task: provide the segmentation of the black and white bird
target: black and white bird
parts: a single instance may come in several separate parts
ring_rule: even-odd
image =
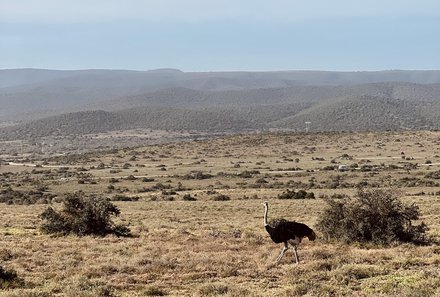
[[[269,234],[272,240],[276,243],[284,243],[284,246],[281,252],[277,258],[275,263],[278,263],[282,258],[288,249],[288,244],[292,245],[292,249],[296,260],[296,264],[300,263],[299,262],[297,251],[297,246],[301,241],[304,237],[308,237],[309,240],[313,241],[316,239],[316,235],[314,231],[306,225],[301,223],[289,221],[282,219],[278,219],[274,221],[270,226],[267,221],[268,207],[268,202],[264,202],[265,209],[264,216],[264,226],[266,230]]]

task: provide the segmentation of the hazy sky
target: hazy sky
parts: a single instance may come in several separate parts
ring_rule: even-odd
[[[440,0],[302,0],[130,0],[0,0],[0,68],[38,68],[61,69],[110,68],[144,70],[158,68],[177,68],[187,71],[244,70],[286,70],[290,69],[339,70],[426,69],[440,69]]]

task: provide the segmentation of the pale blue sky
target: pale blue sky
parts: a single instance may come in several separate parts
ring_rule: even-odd
[[[251,0],[71,0],[0,0],[0,69],[18,68],[81,69],[87,68],[126,69],[145,70],[159,68],[177,68],[186,71],[261,70],[294,70],[298,69],[327,70],[436,69],[440,69],[440,0],[376,0],[364,1],[350,0],[316,1],[274,0],[269,1]]]

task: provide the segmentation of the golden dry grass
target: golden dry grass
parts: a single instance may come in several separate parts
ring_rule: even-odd
[[[0,205],[0,264],[13,269],[25,280],[25,288],[0,291],[0,296],[150,296],[163,294],[167,296],[440,296],[440,249],[437,245],[423,246],[404,244],[387,247],[352,245],[330,242],[304,240],[299,248],[300,264],[295,266],[290,252],[277,266],[273,263],[282,247],[271,242],[263,227],[263,199],[270,202],[269,217],[281,217],[302,222],[314,227],[324,207],[323,199],[301,200],[278,200],[276,195],[287,189],[289,181],[308,183],[312,180],[322,187],[307,189],[317,196],[356,192],[353,185],[365,180],[371,185],[387,186],[408,177],[416,177],[424,181],[426,173],[439,170],[438,160],[440,133],[433,132],[401,133],[315,134],[284,134],[246,135],[205,141],[160,145],[84,156],[68,165],[85,167],[97,184],[78,184],[78,177],[45,179],[43,173],[30,173],[32,169],[18,166],[1,166],[0,172],[19,172],[6,182],[14,189],[32,189],[35,182],[46,184],[51,192],[57,194],[77,190],[114,196],[118,191],[108,193],[109,177],[117,178],[116,189],[127,189],[123,195],[142,197],[138,202],[115,202],[123,213],[116,221],[130,224],[134,238],[103,237],[55,237],[39,233],[39,215],[46,205]],[[426,194],[440,190],[437,186],[411,185],[399,186],[405,202],[419,205],[423,219],[430,227],[429,235],[440,240],[440,196]],[[346,172],[318,170],[329,165],[362,163],[363,157],[371,162],[363,163],[383,166],[375,172],[352,171]],[[161,183],[176,189],[179,181],[185,189],[176,195],[163,194],[160,190],[138,193],[139,189]],[[181,178],[192,170],[213,174],[212,178],[197,180]],[[414,169],[386,169],[388,165],[402,166],[406,163],[424,164],[429,159],[432,166],[419,166]],[[213,201],[207,189],[230,195],[231,201]],[[323,181],[335,180],[336,175],[351,186],[333,188]],[[154,177],[154,182],[143,182],[141,177],[131,182],[123,178],[130,175]],[[284,183],[280,186],[252,187],[258,178],[266,179],[269,185]],[[246,170],[257,170],[261,172],[250,178],[242,178],[236,175]],[[184,193],[192,194],[198,201],[182,201]],[[66,159],[56,159],[47,164],[61,165]],[[284,170],[294,167],[309,171],[293,172]],[[25,170],[35,181],[24,181]],[[101,162],[106,165],[106,169],[95,169]],[[351,160],[340,158],[344,154],[351,155]],[[133,164],[127,170],[121,167],[126,163]],[[116,168],[122,172],[109,173]]]

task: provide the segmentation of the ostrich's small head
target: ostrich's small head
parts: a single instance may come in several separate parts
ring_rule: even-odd
[[[262,203],[264,204],[263,205],[266,207],[268,207],[268,202],[266,201]]]
[[[312,232],[307,236],[310,241],[314,241],[316,238],[316,234],[312,229]]]

